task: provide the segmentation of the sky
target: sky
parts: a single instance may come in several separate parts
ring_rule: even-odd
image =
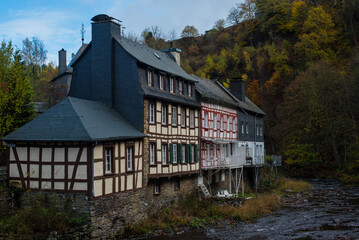
[[[91,18],[98,14],[106,14],[117,19],[121,20],[124,27],[125,34],[133,33],[139,36],[144,29],[153,26],[158,26],[166,37],[171,31],[175,30],[177,37],[180,37],[181,32],[186,25],[192,25],[196,27],[201,35],[213,27],[215,22],[220,19],[226,19],[230,9],[240,1],[230,0],[112,0],[27,0],[0,0],[0,28],[1,40],[10,41],[18,48],[22,49],[22,41],[27,38],[37,37],[44,42],[47,53],[47,62],[53,62],[56,66],[58,63],[58,51],[63,48],[67,51],[67,62],[71,60],[71,53],[76,53],[81,45],[81,35],[80,30],[83,23],[85,31],[85,43],[91,42]]]

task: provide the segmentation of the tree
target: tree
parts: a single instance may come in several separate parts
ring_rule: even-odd
[[[2,41],[0,49],[0,126],[0,138],[3,137],[29,121],[34,117],[34,109],[31,103],[32,94],[33,94],[28,78],[25,73],[25,66],[21,60],[21,56],[18,52],[14,52],[11,42],[7,43]],[[5,148],[0,146],[0,150]]]
[[[47,58],[47,51],[43,42],[39,38],[35,37],[33,37],[30,41],[27,37],[23,42],[23,47],[21,53],[22,57],[27,65],[36,65],[40,66],[44,64]]]
[[[230,10],[228,17],[227,15],[227,20],[229,24],[235,25],[238,24],[243,21],[249,20],[253,20],[255,17],[255,13],[256,9],[255,0],[245,0],[244,2],[236,5],[236,7],[232,7]]]
[[[213,28],[216,30],[219,30],[217,31],[224,29],[225,25],[225,21],[224,19],[220,19],[216,21]]]
[[[199,35],[198,30],[193,26],[191,26],[187,25],[182,31],[181,36],[182,38],[189,37],[198,37]]]

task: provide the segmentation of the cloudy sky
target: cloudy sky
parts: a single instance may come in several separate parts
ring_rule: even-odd
[[[193,25],[198,29],[200,34],[202,34],[213,27],[215,21],[222,18],[226,18],[231,7],[234,7],[240,0],[134,0],[33,0],[29,1],[23,0],[7,0],[0,3],[0,28],[1,40],[10,41],[19,48],[22,48],[22,40],[27,37],[31,38],[35,36],[43,41],[48,52],[48,61],[53,61],[57,66],[57,52],[63,47],[68,53],[68,61],[71,53],[75,53],[81,44],[81,35],[80,31],[82,22],[86,30],[85,37],[85,42],[89,42],[91,34],[91,23],[90,19],[97,14],[106,14],[122,21],[126,33],[130,32],[139,35],[146,27],[157,26],[162,30],[163,34],[168,36],[174,29],[178,38],[181,32],[186,25]]]

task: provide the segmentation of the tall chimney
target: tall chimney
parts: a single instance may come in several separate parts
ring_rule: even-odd
[[[237,97],[240,101],[245,102],[245,82],[243,80],[239,79],[231,79],[230,84],[230,89],[231,93]]]
[[[171,57],[180,67],[180,58],[181,50],[176,48],[172,48],[172,41],[171,43],[171,47],[168,49],[163,49],[162,52],[164,52],[168,53],[169,57],[170,55]]]
[[[63,73],[67,70],[66,59],[66,51],[63,49],[62,49],[58,52],[59,60],[58,74],[62,74]]]
[[[104,14],[100,14],[92,18],[92,49],[92,92],[93,100],[102,102],[108,106],[114,106],[114,96],[115,82],[113,76],[113,62],[112,64],[113,56],[113,36],[120,36],[121,32],[121,26],[118,22],[114,22],[115,19]]]

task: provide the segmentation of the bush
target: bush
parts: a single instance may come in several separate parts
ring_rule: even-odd
[[[304,181],[300,180],[296,180],[284,179],[285,180],[281,180],[277,187],[277,190],[283,193],[284,192],[289,192],[287,191],[294,192],[303,192],[312,190],[312,188],[310,184]]]

